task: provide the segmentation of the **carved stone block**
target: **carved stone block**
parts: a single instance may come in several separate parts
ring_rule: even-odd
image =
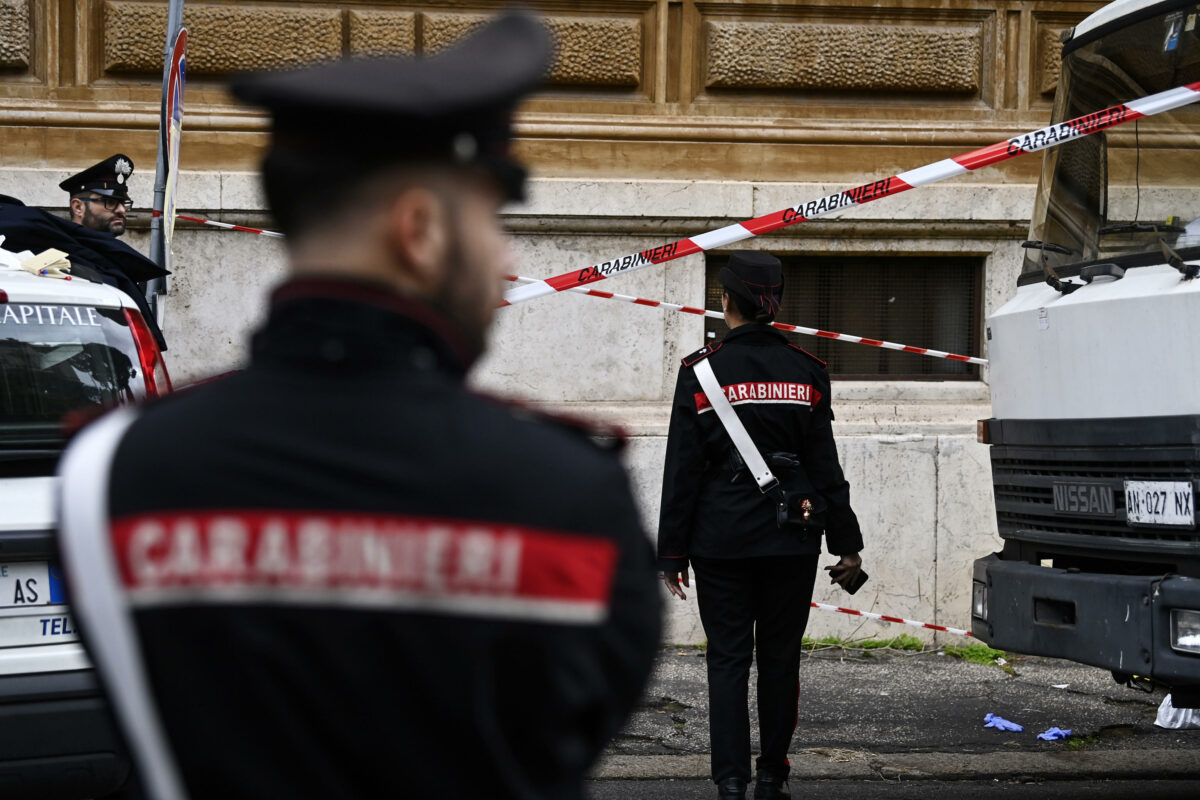
[[[30,15],[28,0],[0,0],[0,68],[28,68],[30,63],[31,40]]]
[[[550,84],[625,87],[636,87],[641,83],[643,58],[642,27],[639,19],[616,17],[608,18],[568,16],[542,18],[557,41],[557,52],[547,78]],[[426,52],[435,52],[452,44],[485,22],[489,17],[464,14],[426,14],[422,46]]]
[[[415,12],[405,12],[356,10],[350,12],[349,27],[349,38],[350,52],[355,55],[412,55],[416,49],[416,24],[417,16]]]
[[[766,89],[800,88],[822,90],[876,90],[910,92],[973,93],[979,91],[983,38],[979,28],[849,24],[760,23],[708,21],[704,24],[707,50],[707,87],[715,88]]]
[[[332,9],[260,8],[189,5],[185,14],[189,36],[187,67],[189,74],[216,74],[272,68],[337,58],[342,52],[342,14]],[[167,5],[109,1],[104,8],[104,70],[111,72],[161,72],[163,67],[162,52],[166,26]]]
[[[1062,61],[1062,54],[1061,29],[1042,28],[1039,37],[1039,60],[1041,65],[1039,89],[1043,95],[1053,94],[1057,87],[1061,71]]]

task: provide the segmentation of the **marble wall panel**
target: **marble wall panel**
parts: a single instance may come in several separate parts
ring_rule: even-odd
[[[189,35],[187,66],[189,75],[218,74],[273,68],[338,58],[342,53],[343,14],[335,9],[280,7],[245,7],[189,5],[185,14]],[[128,2],[107,2],[104,7],[103,64],[106,72],[120,73],[133,72],[160,73],[163,65],[162,47],[167,15],[167,4],[157,5]]]
[[[973,561],[1003,548],[1003,544],[997,532],[994,499],[991,489],[991,470],[989,448],[969,436],[942,436],[938,438],[937,551],[938,578],[936,602],[938,624],[969,630]],[[947,642],[957,644],[960,637],[945,638]]]
[[[803,89],[855,91],[868,90],[910,92],[973,93],[980,91],[983,44],[981,29],[956,25],[932,26],[893,26],[869,24],[816,24],[789,22],[752,22],[708,20],[703,27],[707,56],[705,85],[710,88],[754,89]]]
[[[30,22],[30,10],[28,0],[0,0],[0,68],[14,68],[21,69],[29,67],[32,41]]]

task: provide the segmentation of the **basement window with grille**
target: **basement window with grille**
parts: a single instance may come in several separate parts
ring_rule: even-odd
[[[979,257],[889,256],[781,256],[786,284],[779,322],[973,356],[980,355],[981,306],[984,259]],[[830,375],[844,379],[927,380],[977,379],[977,365],[818,337],[788,333],[788,339],[827,362]],[[706,264],[706,308],[720,310],[722,289],[716,276],[728,260],[728,254],[710,254]],[[706,319],[706,330],[721,339],[729,330],[722,320]]]

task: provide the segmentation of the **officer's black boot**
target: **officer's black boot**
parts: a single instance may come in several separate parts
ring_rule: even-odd
[[[755,783],[754,800],[790,800],[791,794],[783,788],[786,784],[786,779],[764,773],[760,771],[757,775]]]
[[[718,796],[719,800],[746,800],[747,782],[744,778],[732,777],[723,780],[718,783]]]

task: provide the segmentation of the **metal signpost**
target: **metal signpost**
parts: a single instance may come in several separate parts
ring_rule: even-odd
[[[159,136],[151,222],[150,259],[165,269],[169,269],[169,238],[173,229],[175,192],[182,113],[182,101],[184,86],[184,56],[187,38],[183,25],[183,12],[184,0],[169,0],[166,42],[164,50],[163,92],[162,111],[160,115]],[[146,294],[161,327],[164,322],[164,299],[167,286],[165,277],[147,282]],[[164,226],[164,210],[169,197],[171,213]]]

